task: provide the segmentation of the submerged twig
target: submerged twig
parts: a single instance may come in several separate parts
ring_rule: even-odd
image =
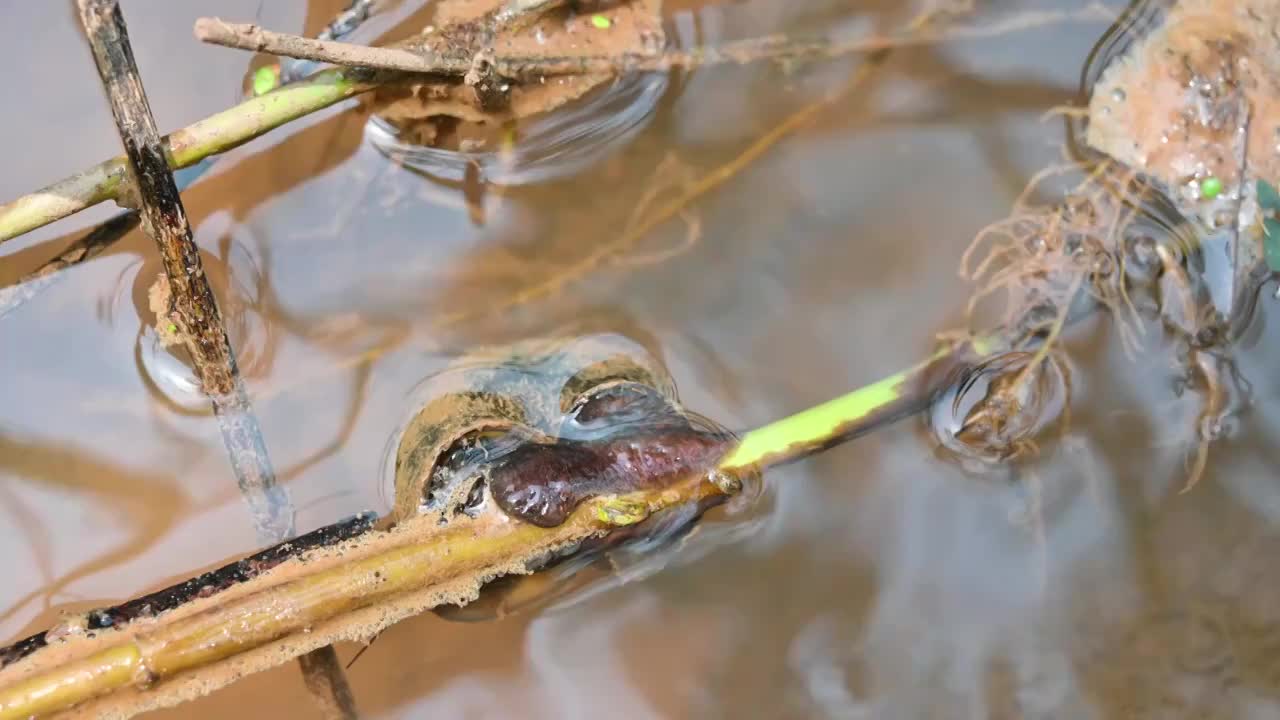
[[[308,690],[317,701],[325,720],[355,720],[358,716],[353,695],[344,670],[332,645],[327,645],[300,656],[299,661]]]
[[[343,69],[322,71],[309,79],[248,100],[234,107],[204,119],[162,138],[164,155],[171,169],[185,168],[209,156],[228,151],[289,122],[375,87],[379,79],[374,76]],[[108,200],[120,198],[122,181],[127,175],[127,160],[122,154],[0,207],[0,243]]]
[[[261,670],[340,639],[366,639],[395,622],[441,604],[468,602],[485,582],[505,575],[528,573],[541,559],[584,542],[603,542],[652,516],[680,507],[714,505],[743,490],[741,478],[848,440],[923,408],[963,369],[995,346],[961,342],[939,352],[928,362],[832,401],[749,432],[703,472],[692,473],[671,484],[592,498],[582,503],[559,525],[546,527],[500,515],[461,516],[444,526],[431,514],[410,517],[389,530],[368,530],[372,517],[363,516],[341,524],[301,538],[297,550],[282,545],[202,577],[121,606],[88,614],[110,630],[57,642],[46,633],[0,653],[15,660],[0,673],[0,720],[14,720],[66,708],[107,693],[126,691],[118,702],[108,697],[93,709],[126,714],[171,705],[226,685],[243,673]],[[171,596],[179,604],[144,622],[132,622],[134,615]],[[177,596],[207,586],[211,591],[186,599]],[[41,662],[47,654],[63,660],[53,666]],[[221,578],[251,572],[241,580]]]
[[[132,192],[144,230],[157,242],[171,299],[167,317],[178,329],[212,405],[241,493],[250,509],[260,542],[279,542],[294,535],[293,508],[286,491],[277,483],[256,416],[251,406],[197,247],[137,70],[118,0],[78,0],[80,18],[94,55],[128,159]],[[315,649],[299,658],[304,680],[328,719],[349,720],[355,717],[354,699],[331,645]],[[103,237],[120,237],[112,223],[95,233]],[[128,213],[117,220],[120,225],[130,224],[133,218]]]
[[[573,281],[586,276],[610,258],[617,256],[656,228],[675,217],[692,203],[720,187],[762,156],[784,138],[797,131],[823,111],[856,89],[890,56],[892,47],[874,52],[841,83],[816,100],[791,113],[784,120],[756,139],[735,157],[703,174],[693,181],[677,196],[650,212],[647,208],[652,199],[647,198],[637,205],[637,211],[644,211],[643,218],[637,213],[614,238],[597,244],[590,252],[548,278],[481,308],[463,310],[440,318],[437,323],[438,328],[455,325],[474,318],[481,313],[493,314],[526,304],[551,294]],[[928,11],[916,17],[904,27],[903,36],[921,32],[938,20],[938,11]]]
[[[56,256],[43,264],[34,271],[23,276],[13,285],[0,289],[0,318],[17,309],[54,282],[60,272],[93,258],[100,254],[116,241],[138,226],[141,216],[135,211],[128,211],[117,215],[80,238]]]
[[[287,494],[276,483],[256,419],[253,414],[210,286],[175,183],[165,159],[165,153],[140,80],[117,0],[78,0],[79,14],[112,109],[128,161],[132,194],[136,196],[144,229],[157,242],[171,296],[168,320],[177,326],[214,410],[240,489],[251,510],[260,537],[270,542],[288,537],[293,531],[293,517]]]

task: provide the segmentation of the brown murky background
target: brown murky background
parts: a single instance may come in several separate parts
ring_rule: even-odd
[[[769,65],[716,69],[674,79],[639,133],[575,174],[486,194],[484,226],[471,224],[459,189],[391,164],[365,139],[364,115],[328,111],[232,152],[184,200],[224,299],[228,280],[253,307],[235,332],[271,453],[297,503],[300,532],[388,502],[383,464],[416,383],[475,342],[503,342],[560,330],[622,332],[660,350],[689,408],[746,429],[914,364],[937,333],[955,326],[970,289],[956,275],[958,257],[978,228],[1003,216],[1031,174],[1058,158],[1064,126],[1040,114],[1075,97],[1082,66],[1105,25],[1080,23],[900,52],[865,84],[691,208],[696,234],[677,218],[628,248],[608,248],[647,189],[710,171],[846,76],[858,61],[851,58],[786,72]],[[907,422],[768,476],[770,491],[735,540],[560,612],[474,625],[421,617],[387,631],[349,671],[360,707],[369,717],[1280,718],[1280,492],[1276,483],[1280,346],[1264,310],[1258,340],[1237,353],[1254,401],[1229,439],[1213,446],[1205,479],[1180,496],[1199,399],[1174,392],[1178,371],[1152,325],[1143,357],[1126,359],[1106,318],[1074,330],[1073,437],[1027,471],[972,477],[936,455],[921,421]],[[158,269],[146,239],[137,233],[0,322],[0,534],[6,563],[0,587],[0,634],[6,642],[50,624],[59,612],[125,599],[257,546],[211,420],[181,409],[191,396],[140,331],[143,290]],[[0,55],[8,63],[0,196],[9,199],[117,152],[119,145],[91,60],[66,3],[9,2],[0,21]],[[189,29],[199,14],[313,33],[343,2],[124,0],[135,51],[160,127],[172,130],[236,102],[250,56],[197,44]],[[778,32],[889,30],[913,15],[904,2],[746,1],[670,8],[671,39],[684,45]],[[166,715],[170,717],[314,717],[293,664]],[[0,280],[11,282],[114,208],[102,207],[5,245]],[[1029,472],[1043,485],[1044,542],[1025,523]],[[566,273],[553,294],[498,313],[488,309]],[[407,1],[358,37],[375,38],[419,5]],[[1072,4],[994,2],[979,16]],[[154,378],[178,404],[162,403],[144,378]],[[604,261],[583,269],[579,261],[604,247]]]

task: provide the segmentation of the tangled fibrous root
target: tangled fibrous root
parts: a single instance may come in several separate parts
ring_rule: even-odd
[[[1050,424],[1058,424],[1063,436],[1069,431],[1068,375],[1066,358],[1057,348],[1057,341],[1072,313],[1090,310],[1090,304],[1112,310],[1120,319],[1121,333],[1127,353],[1136,347],[1137,314],[1124,286],[1125,228],[1135,215],[1146,190],[1134,175],[1105,160],[1095,165],[1068,162],[1050,167],[1035,175],[1015,202],[1009,216],[981,230],[961,258],[960,275],[977,286],[966,308],[966,329],[955,336],[998,338],[999,351],[990,369],[999,369],[983,397],[966,412],[957,439],[982,455],[1001,461],[1040,454],[1034,438]],[[1055,394],[1041,387],[1049,376],[1059,378],[1062,401],[1045,406],[1036,397]],[[995,328],[981,326],[978,315],[996,304]]]
[[[966,309],[969,336],[989,335],[981,330],[977,316],[996,302],[996,324],[1011,350],[1034,345],[1039,349],[1010,385],[1008,393],[1025,393],[1021,386],[1060,351],[1054,347],[1067,320],[1073,314],[1101,308],[1112,311],[1126,355],[1136,359],[1144,326],[1130,294],[1135,285],[1159,279],[1159,312],[1165,325],[1186,347],[1186,375],[1201,392],[1203,407],[1196,421],[1194,452],[1189,460],[1183,492],[1193,487],[1204,474],[1209,444],[1224,435],[1244,389],[1231,361],[1216,348],[1208,310],[1197,301],[1195,283],[1182,263],[1193,248],[1182,245],[1175,230],[1165,243],[1147,247],[1135,240],[1145,236],[1130,231],[1142,215],[1149,217],[1162,194],[1137,173],[1110,160],[1093,163],[1066,163],[1050,167],[1034,176],[1014,205],[1010,216],[981,230],[963,256],[959,274],[977,287]],[[1057,189],[1058,201],[1044,202],[1037,198],[1051,197]]]
[[[1014,204],[1011,215],[982,229],[961,258],[960,276],[978,286],[966,307],[966,320],[971,331],[979,326],[978,311],[987,309],[990,301],[1004,300],[996,324],[1019,340],[1055,340],[1065,318],[1078,311],[1087,310],[1089,301],[1112,311],[1118,319],[1125,350],[1131,354],[1137,349],[1141,331],[1136,310],[1125,289],[1126,230],[1152,191],[1136,174],[1107,160],[1094,164],[1074,162],[1052,166],[1036,174]],[[1048,204],[1037,199],[1051,194],[1055,186],[1061,199]]]

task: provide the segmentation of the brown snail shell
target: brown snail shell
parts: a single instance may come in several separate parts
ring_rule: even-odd
[[[427,384],[439,380],[457,388],[430,399],[404,427],[396,454],[393,523],[425,513],[439,513],[441,522],[448,522],[456,509],[465,504],[474,483],[459,483],[451,487],[440,487],[441,464],[455,447],[487,434],[513,434],[525,441],[550,441],[557,437],[563,422],[583,398],[604,388],[634,383],[658,392],[674,409],[678,408],[674,383],[659,362],[637,344],[615,335],[598,335],[581,338],[524,341],[507,347],[484,348],[464,356]]]

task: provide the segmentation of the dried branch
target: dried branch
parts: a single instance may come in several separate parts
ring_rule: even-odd
[[[386,78],[342,69],[323,71],[309,79],[251,99],[175,132],[163,139],[163,154],[171,169],[185,168],[209,156],[228,151],[289,122],[373,88]],[[0,243],[107,200],[120,199],[122,181],[127,175],[127,159],[122,155],[103,162],[95,166],[0,207]]]
[[[78,239],[55,257],[47,261],[34,271],[23,276],[13,285],[0,289],[0,318],[15,310],[37,295],[52,283],[60,272],[97,256],[119,239],[138,226],[141,216],[135,211],[128,211],[117,215]]]
[[[543,76],[596,74],[614,72],[661,71],[764,60],[793,61],[814,60],[952,40],[978,39],[1065,22],[1113,21],[1118,12],[1097,2],[1075,11],[1037,11],[1015,15],[985,25],[854,39],[822,38],[799,40],[783,36],[771,36],[675,51],[553,57],[495,54],[491,61],[495,73],[514,79]],[[342,42],[321,40],[265,30],[255,24],[235,24],[208,17],[196,20],[195,35],[202,41],[234,48],[355,67],[427,74],[464,75],[473,65],[472,57],[465,55],[443,55],[414,46],[390,47],[371,47]]]
[[[358,716],[352,691],[344,670],[332,645],[326,645],[299,657],[299,662],[307,688],[318,704],[325,720],[355,720]]]
[[[177,326],[212,404],[241,494],[249,506],[260,542],[279,542],[294,535],[293,508],[285,490],[278,485],[257,420],[251,406],[215,300],[207,280],[191,229],[133,58],[126,27],[117,0],[78,0],[80,18],[88,39],[126,151],[134,197],[144,229],[158,244],[171,299],[168,317]],[[299,658],[305,683],[327,718],[345,720],[356,717],[352,693],[331,646],[324,646]],[[127,214],[91,235],[104,238],[120,237],[115,226],[132,224],[134,214]]]
[[[338,40],[353,33],[365,22],[379,11],[380,0],[351,0],[349,6],[333,18],[318,34],[321,39]],[[320,69],[314,63],[298,60],[292,60],[281,64],[279,71],[278,81],[282,84],[298,81]]]
[[[293,517],[287,495],[277,484],[259,428],[237,370],[233,354],[189,224],[134,62],[123,17],[116,0],[78,0],[79,13],[128,158],[130,189],[140,207],[143,228],[157,242],[171,295],[169,318],[184,339],[206,394],[210,397],[241,492],[250,507],[259,536],[265,541],[277,541],[293,534]]]
[[[230,24],[217,18],[203,17],[196,20],[194,31],[196,38],[204,42],[235,48],[299,59],[329,62],[340,65],[384,68],[409,69],[413,72],[456,76],[464,74],[472,67],[470,56],[446,57],[431,57],[400,47],[371,47],[336,41],[316,39],[265,30],[255,24]]]

